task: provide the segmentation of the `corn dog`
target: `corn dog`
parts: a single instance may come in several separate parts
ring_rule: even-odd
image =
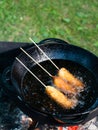
[[[56,76],[54,76],[53,79],[54,85],[62,91],[62,92],[67,93],[76,94],[76,91],[73,86],[72,86],[65,81],[60,77]]]
[[[76,87],[80,87],[81,88],[82,87],[83,89],[84,85],[80,80],[76,78],[65,68],[61,68],[58,73],[58,77],[59,76],[64,79],[66,80],[71,84]]]
[[[46,90],[46,94],[58,104],[62,107],[68,109],[75,107],[77,105],[77,101],[75,98],[75,100],[67,98],[68,97],[55,88],[51,86],[47,86],[45,90]]]

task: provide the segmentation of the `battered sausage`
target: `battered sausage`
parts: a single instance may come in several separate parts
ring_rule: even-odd
[[[52,99],[58,104],[62,107],[68,109],[70,109],[76,106],[77,104],[77,100],[74,100],[70,99],[65,95],[61,92],[55,88],[51,86],[47,86],[46,88],[46,92],[48,96]]]
[[[64,79],[66,80],[71,84],[76,87],[80,87],[81,88],[82,87],[83,89],[84,85],[80,80],[76,78],[65,68],[61,68],[58,73],[58,77],[59,76]]]
[[[72,94],[76,94],[76,91],[74,87],[69,84],[60,77],[56,76],[54,76],[53,79],[54,85],[62,91],[62,92]]]

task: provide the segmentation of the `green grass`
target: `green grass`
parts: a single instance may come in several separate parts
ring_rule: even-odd
[[[0,41],[5,41],[26,42],[30,42],[28,37],[32,37],[36,42],[38,42],[46,38],[54,37],[55,38],[60,38],[74,45],[76,45],[86,49],[98,56],[98,1],[96,0],[1,0],[0,3]]]

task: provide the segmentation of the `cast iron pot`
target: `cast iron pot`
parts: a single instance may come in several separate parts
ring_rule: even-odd
[[[24,111],[31,117],[43,123],[47,123],[59,125],[72,125],[79,124],[83,122],[86,120],[90,119],[90,115],[94,115],[95,117],[95,111],[97,116],[98,98],[98,88],[97,90],[98,82],[98,57],[89,52],[88,51],[76,46],[67,44],[68,43],[62,40],[58,39],[51,38],[53,39],[46,39],[40,42],[39,46],[52,60],[59,68],[64,67],[66,68],[77,77],[81,77],[86,86],[84,92],[82,92],[80,97],[78,97],[82,100],[82,104],[81,101],[74,109],[66,110],[63,109],[59,106],[53,101],[45,94],[45,88],[27,71],[16,59],[12,67],[11,72],[11,81],[14,87],[14,89],[18,98],[18,100],[22,102],[22,106],[23,110]],[[21,53],[18,57],[39,79],[47,85],[52,84],[52,79],[37,65],[27,56],[23,53]],[[57,70],[43,54],[34,46],[33,46],[26,50],[38,63],[39,63],[49,71],[52,75],[56,75],[57,74]]]

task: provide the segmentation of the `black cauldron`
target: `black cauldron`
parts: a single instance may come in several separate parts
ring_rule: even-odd
[[[97,57],[88,51],[79,47],[72,45],[71,45],[66,42],[62,40],[53,38],[49,38],[44,40],[39,43],[39,46],[50,58],[59,68],[64,67],[68,69],[71,73],[79,77],[81,77],[86,86],[85,91],[81,94],[82,96],[80,97],[83,102],[83,104],[78,104],[75,108],[75,109],[68,110],[64,110],[48,97],[45,93],[45,88],[32,76],[30,74],[17,60],[15,60],[11,68],[10,68],[4,72],[3,77],[3,83],[8,86],[8,84],[11,91],[11,95],[13,96],[13,100],[17,102],[18,106],[27,114],[32,118],[42,123],[45,123],[55,125],[74,125],[82,123],[84,123],[92,118],[97,115],[98,103],[98,87],[97,89],[98,83],[98,57]],[[51,84],[52,82],[51,77],[50,77],[35,63],[27,56],[23,53],[21,53],[18,57],[39,79],[47,85]],[[31,56],[47,70],[53,75],[57,74],[57,70],[50,62],[40,51],[38,48],[32,45],[33,46],[27,49],[26,50]],[[10,78],[11,77],[9,81],[7,79],[6,81],[8,74]],[[51,110],[50,104],[52,104],[52,108]]]

